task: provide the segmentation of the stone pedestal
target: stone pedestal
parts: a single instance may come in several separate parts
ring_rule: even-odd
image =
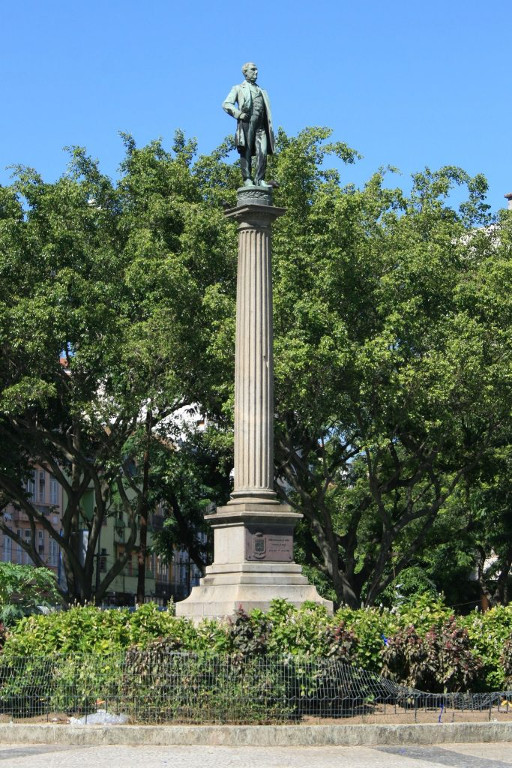
[[[273,487],[274,468],[273,447],[273,365],[271,247],[271,223],[286,210],[272,206],[271,188],[245,187],[238,191],[238,205],[225,214],[237,220],[239,225],[235,370],[235,467],[234,488],[229,503],[207,517],[214,530],[214,563],[206,569],[205,576],[187,599],[177,604],[176,614],[198,620],[208,617],[231,616],[241,605],[246,612],[256,608],[267,610],[273,598],[285,598],[297,606],[307,600],[323,603],[332,611],[332,603],[322,599],[301,573],[301,567],[293,562],[293,531],[301,516],[279,501]]]

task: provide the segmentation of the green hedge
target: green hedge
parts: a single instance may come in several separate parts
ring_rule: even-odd
[[[421,681],[433,680],[432,685],[442,690],[505,690],[512,681],[512,607],[497,607],[484,614],[474,613],[464,617],[453,617],[451,609],[440,600],[423,596],[394,610],[373,608],[357,610],[342,608],[333,616],[328,616],[324,608],[308,602],[298,610],[283,600],[274,601],[268,613],[254,611],[249,617],[241,611],[234,621],[204,621],[196,627],[186,620],[175,617],[170,610],[161,611],[150,602],[131,612],[127,609],[101,610],[92,606],[76,606],[64,612],[23,618],[10,630],[3,648],[4,658],[79,653],[108,654],[134,647],[145,649],[159,638],[165,638],[167,647],[200,654],[229,655],[245,660],[264,655],[269,657],[304,656],[339,659],[378,674],[385,672],[399,682],[421,686]],[[414,655],[410,650],[412,639],[416,644]]]

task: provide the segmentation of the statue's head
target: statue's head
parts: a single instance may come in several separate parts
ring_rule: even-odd
[[[258,72],[257,66],[253,62],[249,62],[244,64],[242,68],[242,72],[246,80],[250,82],[255,82],[257,78]]]

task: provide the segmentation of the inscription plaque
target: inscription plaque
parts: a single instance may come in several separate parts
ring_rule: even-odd
[[[293,528],[289,526],[271,526],[267,525],[257,526],[246,526],[246,561],[256,561],[293,562]]]

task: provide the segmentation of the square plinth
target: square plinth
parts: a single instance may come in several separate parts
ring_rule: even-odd
[[[189,597],[176,605],[176,616],[187,617],[196,622],[206,618],[232,617],[240,607],[247,612],[257,608],[267,612],[272,600],[278,598],[285,599],[297,607],[307,600],[322,604],[332,613],[332,602],[323,599],[302,573],[301,566],[293,562],[293,529],[302,515],[291,511],[288,505],[250,501],[230,504],[217,509],[216,513],[207,517],[214,530],[214,563],[207,568],[199,586],[193,588]]]

